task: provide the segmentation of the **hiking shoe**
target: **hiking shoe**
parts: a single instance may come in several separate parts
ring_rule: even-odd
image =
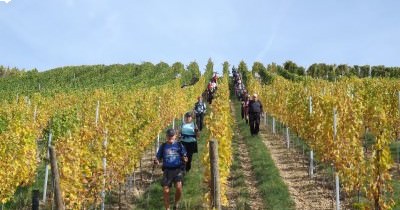
[[[178,209],[178,205],[174,205],[173,208],[173,210],[177,210]]]

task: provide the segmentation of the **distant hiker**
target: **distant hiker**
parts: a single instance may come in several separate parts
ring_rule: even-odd
[[[209,104],[211,104],[214,97],[214,90],[212,82],[209,82],[208,86],[207,87],[207,100]]]
[[[172,183],[175,183],[175,188],[176,188],[174,208],[172,209],[176,209],[182,193],[182,187],[183,175],[184,171],[181,167],[188,161],[186,149],[181,143],[176,141],[176,133],[174,129],[168,129],[166,133],[167,140],[159,148],[154,162],[157,166],[162,159],[163,177],[161,183],[163,190],[164,203],[165,209],[169,210],[169,191],[171,186],[172,188]]]
[[[206,106],[204,102],[203,101],[201,96],[199,96],[197,101],[194,106],[194,112],[196,116],[196,123],[198,127],[199,130],[201,131],[203,127],[203,123],[204,115],[206,112]]]
[[[240,83],[239,82],[240,79],[241,81],[241,76],[239,72],[235,72],[237,73],[234,75],[234,84]]]
[[[243,85],[241,80],[239,79],[236,84],[235,87],[235,94],[240,100],[241,94],[242,94],[244,89],[244,85]]]
[[[251,135],[254,136],[254,135],[258,135],[259,129],[260,120],[260,116],[263,112],[263,107],[261,103],[257,98],[257,94],[254,94],[253,96],[253,100],[250,100],[249,103],[249,118]]]
[[[217,90],[217,86],[218,86],[216,81],[212,81],[212,84],[211,82],[213,92],[215,92]]]
[[[181,143],[184,145],[187,152],[188,161],[186,163],[186,172],[187,172],[191,169],[191,165],[192,159],[193,154],[198,152],[197,137],[198,139],[198,130],[195,123],[193,121],[191,112],[187,112],[185,115],[184,122],[182,125],[181,130]]]
[[[245,93],[246,94],[241,103],[242,105],[241,113],[242,119],[244,119],[247,125],[249,122],[249,109],[250,95],[248,95]]]
[[[215,83],[217,83],[218,79],[218,77],[217,72],[214,72],[214,76],[213,76],[211,81]]]
[[[210,91],[212,91],[212,82],[210,81],[207,86],[207,90]]]
[[[244,88],[243,89],[240,97],[240,101],[244,101],[248,96],[247,90]]]
[[[247,94],[247,92],[243,84],[242,84],[238,91],[238,99],[239,101],[243,101]]]
[[[232,68],[232,75],[234,79],[235,79],[237,75],[237,71],[234,65]]]

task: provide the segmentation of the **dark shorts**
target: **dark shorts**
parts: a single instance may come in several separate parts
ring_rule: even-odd
[[[183,178],[183,171],[180,169],[182,168],[172,169],[165,168],[163,172],[163,177],[161,181],[161,186],[167,186],[172,187],[172,183],[182,182]]]

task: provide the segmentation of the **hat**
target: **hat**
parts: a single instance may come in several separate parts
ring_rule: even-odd
[[[167,136],[170,137],[174,136],[176,134],[174,129],[171,128],[167,130],[166,133]]]
[[[185,113],[185,117],[191,117],[192,116],[190,112],[186,112],[188,113]]]

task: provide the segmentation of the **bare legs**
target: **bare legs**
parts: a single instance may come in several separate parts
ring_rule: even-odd
[[[163,189],[164,205],[166,210],[168,210],[170,209],[169,194],[170,190],[168,186],[164,186]],[[175,205],[177,205],[181,197],[182,193],[182,182],[176,182],[175,185],[176,190],[175,195]]]

